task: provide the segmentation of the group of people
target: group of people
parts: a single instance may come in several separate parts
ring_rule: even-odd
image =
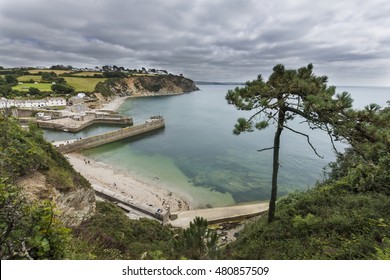
[[[86,164],[90,164],[90,160],[88,160],[84,159],[84,163]]]

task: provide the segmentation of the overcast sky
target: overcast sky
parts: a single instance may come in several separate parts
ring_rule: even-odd
[[[22,66],[49,66],[57,64],[92,67],[106,65],[114,65],[132,68],[153,68],[164,69],[176,74],[182,74],[195,80],[216,81],[243,81],[255,79],[258,74],[267,77],[275,64],[281,63],[290,69],[313,63],[317,74],[328,76],[332,85],[369,85],[390,86],[390,0],[329,0],[325,1],[301,0],[220,0],[80,0],[0,0],[0,65],[5,67]]]

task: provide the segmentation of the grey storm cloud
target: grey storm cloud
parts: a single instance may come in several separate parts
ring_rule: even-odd
[[[64,1],[44,0],[1,0],[0,5],[0,65],[8,67],[17,66],[48,66],[59,63],[79,67],[85,66],[118,65],[131,68],[149,67],[162,68],[175,73],[181,73],[196,80],[243,81],[255,78],[259,74],[267,75],[275,64],[282,63],[289,67],[298,67],[314,63],[317,73],[328,75],[335,84],[366,84],[389,85],[390,63],[390,1],[384,0],[362,1],[358,0],[342,1],[324,1],[296,0],[292,1],[238,0],[223,1],[201,0],[188,1],[170,0],[161,1],[109,0]]]

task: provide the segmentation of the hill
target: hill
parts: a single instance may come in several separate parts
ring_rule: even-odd
[[[116,95],[121,96],[142,96],[165,95],[170,95],[181,94],[194,91],[199,90],[193,81],[187,78],[181,76],[167,75],[136,75],[123,78],[113,78],[97,84],[95,91],[101,93],[106,96]]]

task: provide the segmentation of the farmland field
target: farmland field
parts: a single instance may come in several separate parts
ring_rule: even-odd
[[[33,70],[29,70],[27,71],[31,74],[36,74],[40,72],[53,72],[57,74],[57,75],[65,73],[69,73],[72,71],[68,70],[58,70],[42,69],[35,69]]]
[[[16,79],[20,82],[24,82],[32,80],[31,79],[37,82],[41,82],[42,78],[41,76],[33,75],[23,75],[25,76],[21,76]]]
[[[102,72],[92,71],[85,71],[83,72],[72,74],[74,76],[94,76],[96,74],[102,75]]]
[[[49,92],[53,91],[51,89],[52,84],[50,83],[41,83],[37,84],[31,83],[23,83],[25,84],[20,84],[13,87],[12,88],[13,90],[24,91],[28,91],[30,87],[39,89],[40,91],[45,92]]]
[[[64,77],[68,85],[72,86],[74,88],[76,92],[93,92],[97,83],[102,82],[106,80],[106,78],[88,78],[68,77]]]

